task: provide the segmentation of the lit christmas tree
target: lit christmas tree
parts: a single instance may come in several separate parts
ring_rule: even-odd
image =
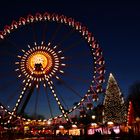
[[[122,95],[118,85],[113,75],[111,74],[110,74],[107,87],[106,92],[106,93],[104,101],[104,106],[103,117],[104,115],[103,123],[111,122],[115,123],[120,124],[124,122],[126,122],[126,109]]]

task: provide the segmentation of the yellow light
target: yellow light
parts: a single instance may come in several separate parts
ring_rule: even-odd
[[[113,125],[115,123],[111,122],[107,122],[108,125]]]
[[[59,128],[60,129],[64,129],[64,126],[60,125]]]
[[[31,56],[30,60],[30,64],[33,69],[34,67],[34,65],[37,64],[41,63],[43,68],[45,68],[47,66],[48,62],[48,60],[46,56],[38,52],[39,53],[35,53],[35,54]]]
[[[44,74],[45,72],[45,74],[51,69],[53,64],[52,57],[50,54],[44,51],[37,51],[35,52],[29,56],[27,60],[27,64],[26,65],[30,72],[32,73],[32,72],[37,75]],[[36,65],[40,65],[41,66],[39,70],[37,70],[35,69]]]
[[[96,117],[95,115],[92,115],[92,116],[93,121]]]
[[[91,123],[91,126],[96,127],[98,125],[95,123]]]
[[[72,127],[73,128],[77,128],[77,125],[73,124]]]
[[[51,121],[48,121],[47,124],[50,125],[51,123]]]

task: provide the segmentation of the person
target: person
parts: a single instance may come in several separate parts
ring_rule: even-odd
[[[133,130],[130,128],[129,128],[128,132],[128,136],[130,140],[133,140],[134,134]]]
[[[111,130],[111,136],[114,137],[115,137],[116,134],[112,128]]]

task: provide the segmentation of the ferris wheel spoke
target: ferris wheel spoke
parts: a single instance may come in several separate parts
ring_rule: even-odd
[[[1,92],[7,89],[8,89],[14,85],[17,80],[15,79],[16,80],[12,80],[5,82],[7,83],[2,83],[0,86],[0,90]],[[2,80],[2,79],[1,78],[1,80]]]
[[[20,114],[24,114],[24,111],[31,97],[34,90],[35,86],[36,85],[32,84],[29,89],[30,90],[26,91],[26,97],[22,105],[20,112]]]
[[[46,95],[47,101],[49,108],[51,118],[53,118],[53,114],[52,109],[50,102],[50,100],[47,90],[46,84],[44,84],[45,93]]]
[[[47,27],[47,23],[46,22],[43,28],[42,37],[43,42],[47,41],[46,40]]]
[[[76,57],[83,59],[81,58],[85,58],[89,56],[89,53],[85,52],[80,52],[76,53],[74,56],[74,53],[72,57],[70,56],[65,59],[71,60],[76,59],[74,58],[78,58]]]
[[[90,81],[86,79],[84,79],[75,75],[74,75],[71,73],[65,72],[64,75],[69,78],[72,79],[77,80],[75,81],[79,81],[83,83],[87,83],[88,82],[89,84]]]
[[[37,112],[38,102],[39,98],[38,100],[39,96],[39,91],[40,91],[38,86],[37,90],[37,94],[36,92],[37,96],[36,94],[35,105],[35,111],[34,116],[37,120]]]
[[[37,34],[33,23],[32,26],[33,38],[34,42],[36,42],[38,37],[37,38]]]
[[[14,108],[13,109],[14,114],[18,109],[18,108],[21,103],[21,101],[22,101],[25,94],[27,90],[28,86],[32,86],[30,84],[32,83],[27,82],[23,88],[19,97]]]
[[[15,78],[16,72],[12,71],[14,72],[8,72],[4,71],[6,72],[0,72],[0,79],[2,79],[6,77],[13,77],[14,76]]]
[[[16,48],[18,50],[22,47],[20,46],[19,48],[19,45],[12,41],[11,42],[8,38],[4,39],[8,42],[7,43],[11,44],[8,46],[11,47],[9,46]]]
[[[26,91],[29,85],[30,86],[31,86],[30,79],[28,79],[28,82],[27,80],[24,86],[18,99],[14,108],[13,109],[13,110],[9,118],[8,123],[10,123],[12,118],[14,117],[12,116],[16,114],[15,113],[17,110],[21,102],[22,101]]]
[[[53,33],[51,38],[50,41],[51,42],[53,42],[56,36],[61,28],[62,24],[58,24],[58,25]]]
[[[65,101],[60,93],[61,92],[57,92],[59,91],[55,88],[57,94],[60,98],[63,103],[67,109],[68,111],[69,109],[69,108]]]
[[[79,41],[76,40],[75,42],[68,46],[64,49],[62,50],[65,52],[70,50],[75,47],[79,46],[80,42],[81,44],[81,39],[80,41],[78,40]]]
[[[58,97],[53,83],[52,81],[47,81],[48,83],[49,89],[50,87],[51,92],[53,95],[59,107],[59,108],[61,111],[63,115],[67,122],[68,120],[69,122],[69,119],[67,111],[65,110]]]
[[[64,43],[62,42],[64,42],[74,33],[74,29],[69,32],[63,35],[63,36],[58,43],[58,46],[62,46],[60,45]]]
[[[7,75],[10,76],[14,76],[12,75],[16,76],[14,74],[16,73],[13,71],[9,71],[9,72],[5,70],[6,71],[0,71],[0,77],[4,77],[4,75],[7,76]],[[8,63],[4,61],[2,62],[0,62],[0,66],[3,68],[7,67],[12,67],[13,65],[13,63],[9,62]],[[4,70],[5,69],[3,69],[3,70]]]
[[[20,105],[23,98],[28,87],[28,85],[29,87],[31,83],[30,82],[30,78],[24,86],[18,99],[15,105],[15,107],[14,107],[12,112],[8,120],[8,123],[10,123],[13,117],[18,109],[19,105]]]
[[[60,81],[59,82],[63,84],[65,87],[71,91],[73,92],[71,93],[73,93],[80,98],[82,98],[82,97],[79,92],[78,92],[68,84],[63,80],[59,78],[60,79],[56,79]]]
[[[10,56],[15,57],[15,54],[9,51],[0,51],[0,55],[1,57],[6,56]]]
[[[6,105],[10,104],[10,103],[14,98],[17,94],[18,93],[20,92],[18,91],[22,91],[20,90],[24,87],[23,86],[19,86],[18,90],[17,88],[16,91],[12,92],[6,101]]]
[[[77,63],[79,64],[73,63],[69,64],[66,64],[70,67],[73,67],[79,70],[83,69],[87,70],[87,66],[82,64],[83,63]]]

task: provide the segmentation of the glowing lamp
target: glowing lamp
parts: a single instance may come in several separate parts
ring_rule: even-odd
[[[73,124],[72,127],[73,128],[77,128],[77,125]]]
[[[95,115],[92,115],[92,116],[93,121],[96,117]]]
[[[48,72],[52,67],[53,62],[52,61],[52,57],[48,52],[42,51],[37,51],[35,52],[28,57],[26,67],[27,65],[28,70],[32,73],[33,71],[33,74],[40,75],[46,73],[44,74],[48,73]]]
[[[97,128],[97,124],[95,123],[91,123],[91,126],[95,128],[96,126]]]
[[[47,124],[50,125],[51,123],[51,121],[48,121]]]
[[[113,125],[115,123],[111,122],[107,122],[108,125]]]
[[[60,125],[59,124],[59,129],[64,129],[64,126]]]

